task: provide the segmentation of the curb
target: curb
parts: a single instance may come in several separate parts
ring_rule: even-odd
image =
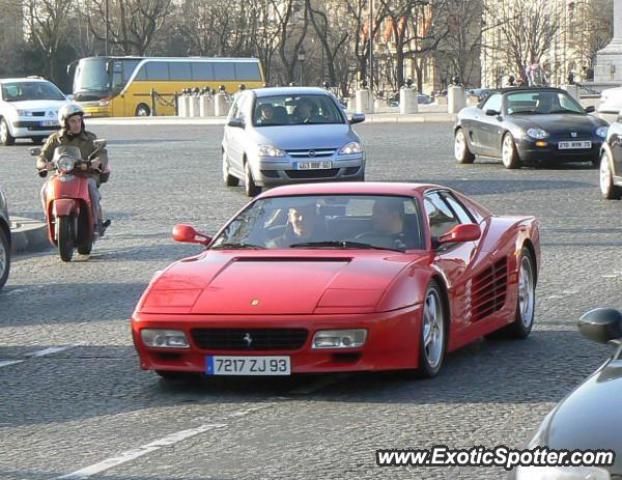
[[[50,247],[47,235],[47,225],[41,221],[20,217],[11,217],[11,224],[12,254],[36,252],[44,250]]]

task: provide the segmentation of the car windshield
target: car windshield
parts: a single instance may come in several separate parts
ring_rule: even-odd
[[[346,121],[340,109],[329,95],[314,94],[312,95],[277,95],[257,98],[253,115],[253,123],[256,127],[312,124],[342,124]]]
[[[16,102],[30,100],[66,100],[65,96],[56,86],[49,82],[37,81],[39,82],[24,82],[4,83],[1,85],[2,93],[2,100],[9,102]]]
[[[585,114],[584,109],[568,94],[564,92],[546,91],[534,91],[510,93],[506,94],[506,111],[508,115],[519,114],[524,115],[567,113],[572,114]]]
[[[232,220],[214,241],[211,249],[290,249],[305,248],[328,249],[374,249],[400,251],[415,249],[423,249],[424,243],[421,225],[421,217],[417,203],[412,197],[369,195],[319,195],[315,196],[292,196],[269,198],[257,200]]]

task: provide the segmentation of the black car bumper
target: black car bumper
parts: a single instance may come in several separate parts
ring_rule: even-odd
[[[556,162],[573,162],[590,161],[594,162],[598,160],[603,139],[599,138],[563,138],[558,139],[546,139],[541,141],[531,140],[523,140],[517,143],[516,145],[520,159],[524,164],[539,164],[551,161]],[[573,141],[591,141],[591,148],[569,149],[559,149],[559,142],[570,142]]]

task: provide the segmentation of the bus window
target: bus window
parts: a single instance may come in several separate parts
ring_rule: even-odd
[[[179,80],[188,81],[192,79],[190,64],[187,62],[169,62],[169,72],[171,81],[181,81]]]
[[[134,80],[145,81],[147,80],[146,69],[147,65],[145,62],[140,68]]]
[[[151,81],[169,81],[168,62],[156,61],[152,62],[146,62],[146,80]]]
[[[243,62],[239,62],[235,64],[236,80],[245,81],[261,81],[261,78],[258,63]]]
[[[129,80],[140,61],[138,60],[126,60],[122,63],[124,63],[124,66],[123,79],[125,85]]]
[[[210,81],[214,80],[214,76],[213,71],[212,64],[208,62],[191,62],[192,74],[192,81]]]
[[[220,61],[218,62],[214,62],[213,67],[214,65],[214,70],[215,78],[220,81],[228,81],[235,80],[234,62],[226,62]]]

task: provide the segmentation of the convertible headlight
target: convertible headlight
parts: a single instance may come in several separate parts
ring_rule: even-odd
[[[608,130],[608,127],[606,126],[602,126],[598,128],[597,127],[596,134],[597,136],[603,138],[603,139],[606,138]]]
[[[548,132],[542,129],[538,128],[531,128],[526,131],[528,136],[534,139],[543,139],[548,137],[549,136]]]
[[[339,150],[339,154],[344,155],[357,154],[362,152],[363,150],[361,144],[358,142],[350,142],[344,146]]]
[[[259,156],[266,157],[281,157],[285,156],[285,152],[278,148],[271,145],[259,145],[258,150]]]
[[[322,330],[315,333],[312,344],[312,348],[316,349],[333,348],[354,348],[361,347],[366,341],[367,330],[363,329],[354,329],[350,330]]]
[[[70,173],[74,168],[75,164],[75,160],[72,158],[68,156],[63,156],[58,159],[58,160],[56,164],[59,171],[63,173]]]
[[[522,467],[518,466],[516,470],[516,480],[610,480],[610,474],[605,469],[594,467]]]
[[[150,329],[143,329],[141,332],[141,338],[143,343],[148,347],[165,348],[189,348],[189,346],[185,333],[180,330]]]

